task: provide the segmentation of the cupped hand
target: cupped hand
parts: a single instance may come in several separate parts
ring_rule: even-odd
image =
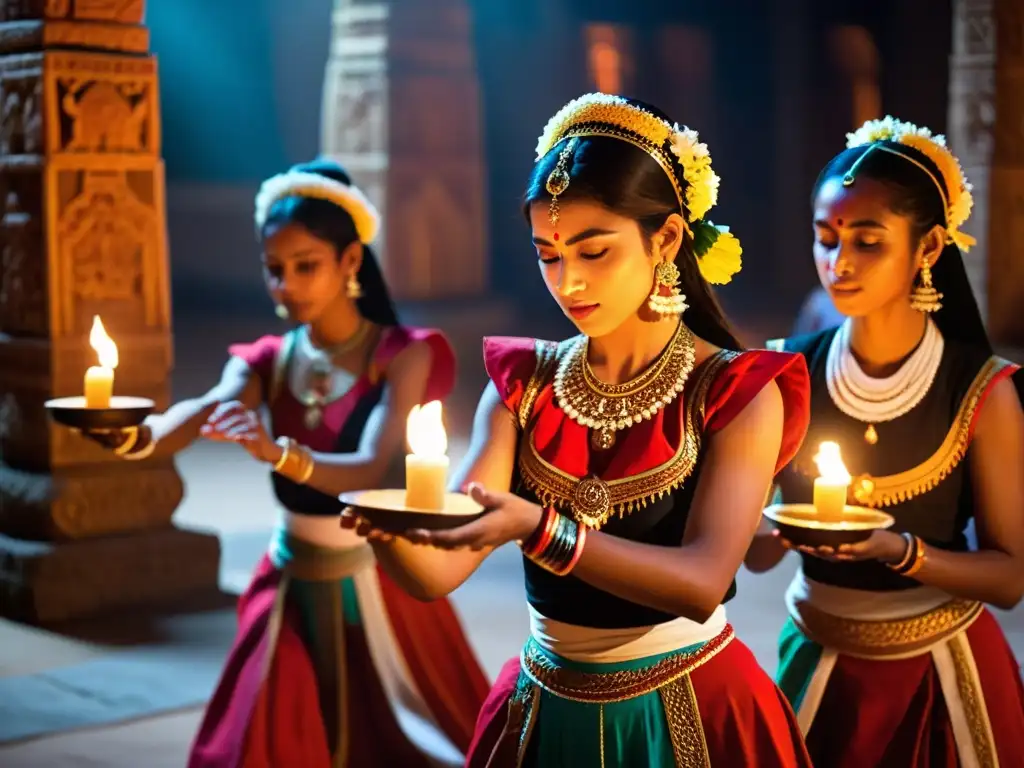
[[[842,544],[837,547],[825,546],[814,547],[796,544],[784,538],[776,529],[773,533],[785,548],[834,562],[851,562],[875,560],[890,564],[901,562],[906,554],[907,543],[901,535],[885,530],[876,530],[864,541],[848,544]]]
[[[542,518],[542,508],[513,494],[489,491],[475,482],[468,487],[468,495],[484,508],[484,514],[471,522],[453,529],[443,530],[412,529],[396,535],[417,544],[448,550],[480,550],[499,547],[511,541],[519,542],[528,538],[536,529]],[[372,541],[391,541],[397,536],[373,528],[369,521],[359,516],[356,510],[349,508],[342,512],[341,526],[350,529]]]
[[[228,401],[217,406],[200,429],[200,436],[213,441],[237,443],[259,461],[270,463],[276,463],[282,455],[282,449],[268,435],[258,414],[239,401]]]

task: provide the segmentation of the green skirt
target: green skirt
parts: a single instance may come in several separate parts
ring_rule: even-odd
[[[569,660],[543,649],[530,638],[523,652],[519,679],[513,701],[522,711],[520,746],[521,764],[530,768],[577,768],[584,765],[605,768],[661,768],[707,764],[707,748],[689,672],[706,661],[732,638],[731,629],[712,641],[645,658],[613,664],[587,663]]]

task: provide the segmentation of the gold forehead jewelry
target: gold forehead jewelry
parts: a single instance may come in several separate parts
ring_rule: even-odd
[[[572,156],[578,143],[578,138],[573,137],[566,144],[559,154],[557,162],[546,181],[546,190],[552,196],[549,208],[549,218],[552,225],[556,225],[559,219],[559,213],[558,196],[565,192],[570,183],[570,177],[567,168],[569,160]],[[555,232],[555,240],[558,241],[558,234]]]

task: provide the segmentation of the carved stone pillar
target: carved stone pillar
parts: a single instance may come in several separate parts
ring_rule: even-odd
[[[948,137],[951,149],[958,155],[968,179],[973,183],[974,210],[964,229],[977,239],[977,244],[965,257],[965,265],[984,319],[988,317],[989,293],[989,251],[990,183],[995,112],[994,96],[995,82],[995,50],[996,40],[992,0],[957,0],[954,5],[948,124]]]
[[[325,77],[321,151],[338,159],[384,214],[384,228],[375,245],[388,283],[396,299],[412,300],[478,296],[487,289],[486,211],[479,93],[467,0],[335,0],[332,46]]]
[[[182,497],[182,483],[170,460],[124,462],[67,430],[49,423],[42,404],[51,397],[79,394],[93,355],[87,341],[92,316],[99,313],[121,352],[115,390],[168,403],[172,353],[166,233],[156,62],[149,54],[142,0],[0,0],[0,377],[0,615],[28,621],[51,622],[217,587],[218,539],[173,528],[170,518]]]

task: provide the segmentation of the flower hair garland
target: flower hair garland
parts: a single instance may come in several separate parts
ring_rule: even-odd
[[[324,200],[338,206],[347,212],[353,220],[359,240],[364,244],[372,243],[379,230],[380,216],[376,208],[359,188],[316,173],[292,170],[274,176],[263,182],[255,198],[255,222],[257,229],[262,229],[274,204],[287,197],[300,197]]]
[[[937,168],[942,178],[942,184],[927,167],[920,166],[935,181],[946,208],[946,225],[948,242],[956,244],[962,252],[967,252],[976,242],[974,238],[960,230],[969,217],[973,208],[972,186],[967,179],[959,160],[949,149],[944,135],[934,134],[929,128],[898,120],[890,115],[882,119],[868,121],[855,132],[847,134],[847,148],[851,148],[888,141],[915,149],[929,159]],[[911,162],[917,162],[907,155],[900,155]]]
[[[716,284],[727,284],[740,269],[742,249],[738,239],[726,228],[715,225],[704,219],[718,201],[720,178],[713,170],[708,146],[700,141],[698,133],[690,128],[674,125],[619,96],[592,92],[569,102],[549,120],[537,142],[536,157],[538,161],[565,139],[589,136],[604,136],[626,141],[648,153],[663,170],[671,182],[694,242],[694,249],[700,271],[707,281]],[[562,192],[568,185],[561,157],[556,172],[561,170]]]

